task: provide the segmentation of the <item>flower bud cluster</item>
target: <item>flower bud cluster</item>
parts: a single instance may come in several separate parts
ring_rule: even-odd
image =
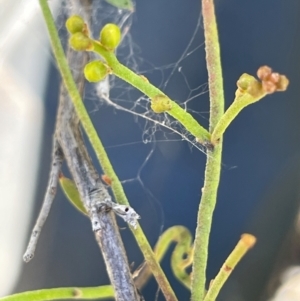
[[[66,27],[71,35],[69,43],[72,48],[77,51],[93,51],[95,47],[103,46],[106,51],[114,51],[119,44],[121,40],[121,32],[120,28],[116,25],[111,23],[105,25],[102,29],[100,33],[99,41],[96,41],[89,37],[89,33],[88,28],[84,21],[81,17],[77,15],[72,15],[66,22]],[[85,78],[90,82],[98,82],[102,80],[111,72],[111,68],[109,68],[102,60],[97,60],[89,63],[85,66],[84,71]]]
[[[267,66],[261,66],[257,72],[257,77],[261,80],[259,81],[254,77],[250,75],[245,73],[241,76],[237,82],[238,89],[236,93],[237,97],[245,93],[249,94],[256,98],[260,98],[267,94],[271,94],[275,92],[281,91],[285,91],[288,87],[289,81],[286,76],[278,73],[273,72],[271,68]]]
[[[69,38],[69,43],[72,48],[77,51],[82,51],[91,50],[93,46],[92,41],[89,37],[88,34],[88,30],[87,26],[84,21],[81,17],[77,15],[74,15],[67,19],[66,23],[66,27],[69,32],[71,35],[70,40]]]
[[[278,73],[272,72],[271,68],[267,66],[263,66],[258,69],[257,74],[258,78],[261,80],[263,89],[267,94],[271,94],[277,91],[284,91],[288,88],[289,81],[285,75],[282,75]]]

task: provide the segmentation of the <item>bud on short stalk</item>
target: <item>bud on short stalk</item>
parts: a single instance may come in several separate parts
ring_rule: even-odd
[[[86,26],[84,21],[81,17],[77,15],[74,15],[67,19],[66,23],[66,27],[69,32],[69,33],[74,34],[79,32],[83,32]]]
[[[92,61],[85,66],[84,71],[85,78],[90,82],[98,82],[102,80],[106,77],[109,72],[110,69],[101,61]]]
[[[70,37],[69,42],[70,45],[74,50],[79,51],[84,51],[91,50],[91,49],[93,46],[91,39],[83,33],[79,32],[77,32]]]
[[[119,44],[121,40],[121,33],[120,29],[117,25],[112,23],[107,23],[102,29],[100,33],[100,41],[103,46],[107,49],[110,50],[114,50]]]

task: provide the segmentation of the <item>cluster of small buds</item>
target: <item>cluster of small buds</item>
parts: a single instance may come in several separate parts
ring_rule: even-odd
[[[87,25],[84,21],[82,17],[78,15],[74,15],[67,19],[66,24],[67,29],[71,35],[70,44],[75,50],[79,51],[88,50],[92,50],[92,40],[89,36],[89,31]],[[118,25],[111,23],[107,23],[102,29],[100,33],[99,38],[100,44],[110,51],[114,51],[120,43],[121,39],[121,31]]]
[[[260,81],[253,76],[246,73],[242,74],[237,83],[238,88],[236,92],[236,97],[241,96],[246,93],[252,95],[254,98],[252,102],[260,99],[267,94],[271,94],[278,91],[284,91],[288,88],[289,81],[286,76],[278,73],[273,72],[271,68],[267,66],[262,66],[257,70],[257,75]]]
[[[277,91],[284,91],[288,88],[289,81],[286,76],[275,72],[274,71],[273,73],[271,68],[267,66],[263,66],[258,69],[257,74],[258,77],[261,81],[263,90],[268,94],[271,94]]]
[[[82,17],[76,15],[72,15],[66,22],[66,27],[71,35],[69,43],[72,48],[77,51],[93,51],[96,44],[104,47],[108,51],[114,51],[120,43],[121,39],[121,31],[119,27],[115,24],[109,23],[104,26],[101,31],[99,37],[98,41],[92,39],[89,35],[89,31],[87,26]],[[97,82],[102,81],[110,72],[111,74],[111,70],[102,60],[97,60],[89,63],[85,66],[84,71],[85,78],[90,82]]]
[[[93,45],[92,41],[89,37],[89,31],[87,26],[83,19],[79,16],[78,15],[74,15],[67,19],[66,23],[66,27],[71,36],[69,40],[69,43],[72,48],[77,51],[82,51],[91,50],[93,49]]]

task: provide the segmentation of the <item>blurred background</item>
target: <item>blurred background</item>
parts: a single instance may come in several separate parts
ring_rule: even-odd
[[[260,66],[267,65],[291,79],[287,92],[271,95],[242,111],[225,133],[222,172],[217,207],[215,211],[211,238],[207,279],[212,279],[243,233],[248,232],[257,236],[257,243],[230,277],[218,300],[245,301],[268,300],[278,285],[281,273],[288,267],[300,264],[299,225],[297,218],[299,212],[300,154],[300,55],[300,4],[299,0],[216,1],[216,6],[221,48],[226,104],[226,108],[233,102],[237,79],[244,72],[255,75]],[[47,42],[48,38],[37,3],[30,1],[2,1],[0,3],[0,93],[0,186],[2,197],[0,204],[0,295],[36,289],[65,286],[95,286],[108,283],[105,268],[88,219],[81,215],[69,204],[60,190],[40,238],[34,259],[28,264],[22,263],[22,256],[43,199],[48,177],[60,79]],[[88,85],[85,100],[87,107],[119,177],[124,183],[125,191],[131,204],[142,217],[141,224],[150,241],[154,245],[162,231],[173,225],[184,225],[194,233],[206,158],[204,153],[181,137],[125,112],[119,111],[98,98],[96,86]],[[102,0],[98,0],[93,13],[96,33],[105,22],[124,22],[123,30],[130,29],[118,54],[122,62],[144,75],[153,83],[161,88],[173,99],[184,105],[203,126],[208,127],[209,108],[203,32],[201,20],[200,0],[137,1],[134,14],[120,12]],[[111,99],[117,103],[147,115],[147,101],[137,92],[118,80],[111,79]],[[124,228],[121,232],[130,262],[138,266],[143,259],[129,230]],[[179,300],[189,300],[189,292],[176,281],[170,269],[170,251],[162,263]],[[62,35],[65,4],[59,6],[50,1]],[[142,292],[147,300],[154,300],[157,286],[153,278]],[[101,174],[101,169],[91,149],[90,155]],[[126,226],[118,219],[120,227]]]

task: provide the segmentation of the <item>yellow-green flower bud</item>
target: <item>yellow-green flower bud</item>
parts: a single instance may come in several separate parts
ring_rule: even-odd
[[[156,113],[163,113],[163,112],[171,110],[172,106],[171,100],[166,96],[164,95],[157,95],[151,99],[151,106],[152,110]]]
[[[79,16],[78,15],[74,15],[67,19],[66,23],[66,27],[69,32],[69,33],[74,34],[78,32],[83,32],[83,31],[85,28],[85,23],[83,19]]]
[[[77,32],[70,37],[69,42],[70,45],[74,50],[79,51],[91,50],[92,45],[93,46],[92,42],[89,37],[84,34],[80,32]]]
[[[90,82],[97,82],[103,80],[109,72],[109,69],[103,62],[99,61],[92,61],[85,66],[84,71],[85,78]]]
[[[114,50],[119,44],[121,40],[121,33],[120,29],[116,24],[108,23],[102,29],[100,33],[100,41],[103,46],[109,50]]]

